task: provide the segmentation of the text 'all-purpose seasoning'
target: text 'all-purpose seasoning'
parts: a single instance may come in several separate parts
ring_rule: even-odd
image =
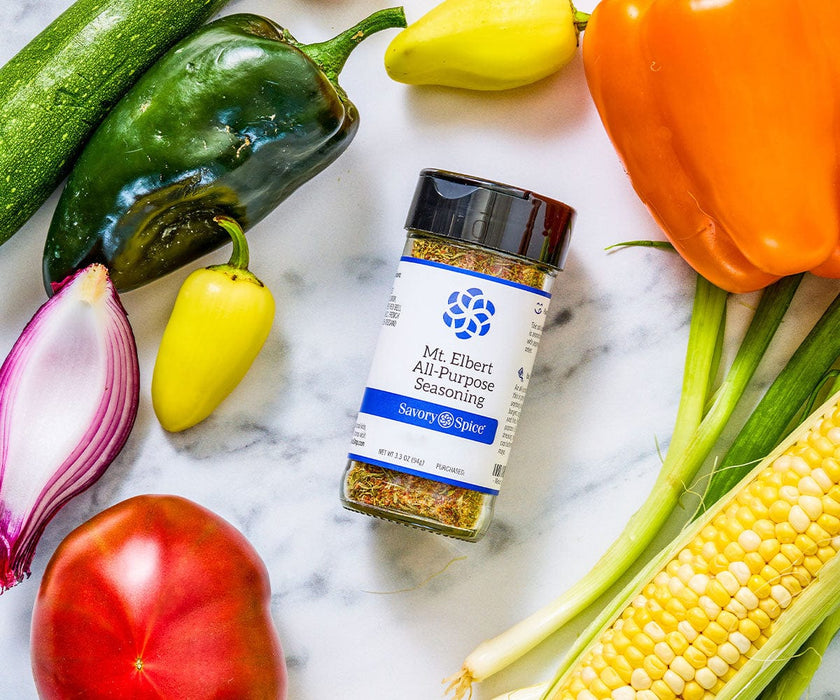
[[[574,211],[563,203],[511,186],[439,170],[423,170],[420,177],[406,223],[408,235],[387,308],[354,432],[340,496],[346,508],[470,541],[478,540],[489,526],[496,497],[499,492],[550,299],[550,287],[567,254]]]

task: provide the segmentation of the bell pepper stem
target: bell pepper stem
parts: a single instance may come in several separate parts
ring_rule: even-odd
[[[232,242],[232,250],[227,266],[239,270],[247,270],[249,263],[249,248],[242,228],[237,221],[232,218],[227,216],[220,215],[214,217],[214,221],[226,231],[230,235]]]
[[[402,7],[395,7],[383,9],[372,14],[347,30],[326,41],[317,43],[298,45],[299,49],[307,55],[324,73],[332,83],[337,84],[338,76],[353,49],[370,34],[389,28],[406,28],[406,18]]]
[[[591,15],[587,13],[577,10],[573,5],[573,21],[576,29],[579,34],[585,30]]]

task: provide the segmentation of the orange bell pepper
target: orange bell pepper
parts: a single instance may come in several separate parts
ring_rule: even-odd
[[[840,1],[831,0],[602,0],[593,12],[584,35],[583,58],[587,82],[605,128],[630,177],[632,185],[676,249],[695,270],[716,285],[734,293],[761,289],[780,277],[806,271],[829,277],[840,277],[840,45]]]

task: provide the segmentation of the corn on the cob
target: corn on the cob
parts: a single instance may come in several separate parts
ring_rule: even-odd
[[[747,476],[732,493],[700,519],[630,584],[623,595],[592,626],[577,649],[573,649],[546,697],[555,700],[703,700],[753,697],[784,661],[834,606],[840,591],[840,459],[840,394],[835,395]]]

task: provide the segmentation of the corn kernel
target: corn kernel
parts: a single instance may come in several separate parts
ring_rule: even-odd
[[[745,528],[751,528],[756,519],[752,508],[746,505],[741,505],[737,510],[735,515],[736,519],[741,526]]]
[[[829,496],[825,495],[822,500],[824,514],[834,517],[840,516],[840,504]]]
[[[709,658],[708,667],[715,675],[721,678],[729,671],[729,666],[718,654]]]
[[[695,639],[699,633],[687,620],[682,620],[678,625],[678,630],[684,637],[689,643]]]
[[[824,495],[825,491],[815,479],[812,473],[801,478],[797,486],[798,489],[803,496],[815,496],[820,498]]]
[[[609,666],[600,673],[600,680],[611,690],[621,687],[624,683],[615,669]]]
[[[665,638],[665,633],[657,623],[653,621],[651,621],[644,626],[643,631],[654,643],[663,641]]]
[[[645,633],[639,633],[633,637],[633,645],[646,656],[653,653],[654,643]]]
[[[679,619],[667,610],[659,610],[654,612],[654,621],[667,633],[676,629]]]
[[[761,538],[753,529],[746,529],[740,533],[737,541],[739,546],[746,552],[752,552],[757,551],[761,543]]]
[[[709,618],[700,607],[694,607],[687,611],[686,619],[689,623],[696,631],[701,632],[704,630],[709,623]]]
[[[817,556],[806,556],[804,563],[805,568],[815,577],[822,567],[823,563]]]
[[[834,513],[824,512],[817,520],[818,525],[832,537],[840,533],[840,518]]]
[[[761,571],[766,562],[758,552],[749,552],[745,554],[744,561],[748,568],[751,574],[756,574]]]
[[[725,610],[734,614],[737,618],[742,619],[746,617],[748,611],[746,607],[734,598],[726,606]]]
[[[683,692],[683,700],[703,700],[705,692],[701,686],[694,681],[692,681],[687,683]]]
[[[631,642],[626,636],[623,631],[619,631],[613,636],[613,640],[612,642],[616,650],[619,654],[623,654],[626,649],[630,646]]]
[[[704,612],[710,620],[716,619],[722,609],[722,607],[716,603],[707,595],[702,595],[698,601],[698,605]]]
[[[793,528],[797,533],[801,533],[805,532],[812,521],[802,507],[798,503],[792,506],[789,514],[788,521]]]
[[[801,564],[804,559],[804,554],[792,543],[787,543],[782,545],[781,552],[792,564],[791,571]]]
[[[711,690],[717,684],[717,676],[708,668],[705,667],[698,670],[695,679],[700,686],[707,690]]]
[[[694,641],[693,646],[703,653],[707,657],[713,656],[717,650],[717,645],[705,635],[702,634]]]
[[[625,684],[630,682],[633,669],[633,667],[624,655],[619,655],[614,662],[614,667],[619,676]]]
[[[670,665],[670,669],[676,673],[685,681],[690,681],[695,676],[695,668],[681,655],[675,658]]]
[[[686,607],[680,599],[676,597],[672,597],[666,602],[665,607],[666,611],[678,618],[683,618],[687,611]]]
[[[744,549],[735,541],[731,541],[725,548],[723,553],[730,562],[740,561],[744,557],[745,553]]]
[[[759,605],[759,609],[766,614],[771,621],[776,619],[781,613],[781,607],[777,601],[771,596],[762,600]]]
[[[670,632],[666,637],[666,642],[670,647],[674,651],[675,655],[681,655],[688,647],[688,642],[683,634],[678,631]]]
[[[778,584],[771,587],[771,596],[779,605],[783,609],[788,607],[792,601],[792,594],[786,587],[780,584]]]
[[[672,648],[664,641],[656,644],[654,650],[655,655],[667,666],[675,657],[675,654]]]
[[[675,700],[676,696],[664,681],[660,680],[655,680],[651,687],[651,690],[659,700]]]
[[[598,675],[606,668],[608,664],[603,658],[602,651],[596,647],[593,651],[593,657],[591,661],[591,665]]]
[[[737,631],[730,634],[729,640],[743,656],[749,651],[751,645],[750,640],[739,631]]]
[[[683,655],[686,660],[690,664],[697,670],[706,666],[707,656],[694,646],[690,646]]]
[[[792,563],[783,554],[779,553],[767,563],[781,575],[788,573],[792,567]]]
[[[710,582],[706,592],[707,596],[717,605],[722,608],[728,603],[731,598],[731,596],[719,579],[717,577]]]
[[[819,497],[811,495],[801,495],[797,505],[803,510],[809,521],[816,521],[823,512],[822,500]]]
[[[589,666],[585,666],[581,671],[580,678],[587,686],[593,682],[594,680],[598,678],[598,674],[596,672],[593,668]]]
[[[819,464],[822,459],[822,455],[820,455],[812,448],[806,445],[797,444],[797,449],[795,450],[798,454],[793,455],[791,459],[791,466],[792,470],[801,476],[809,475],[811,471],[810,463]]]
[[[630,684],[636,690],[641,690],[650,689],[652,682],[652,680],[647,672],[642,668],[635,668],[632,673]]]
[[[652,655],[649,655],[645,658],[642,666],[644,669],[653,680],[661,679],[668,667],[657,657]]]
[[[787,454],[783,454],[778,457],[772,462],[771,466],[774,471],[779,472],[785,472],[790,470],[791,461],[791,457]]]
[[[737,628],[738,622],[738,617],[729,611],[723,610],[717,618],[715,622],[720,625],[722,629],[728,633]]]
[[[716,575],[728,568],[729,561],[723,553],[720,553],[713,556],[709,561],[709,573]]]
[[[762,541],[774,538],[775,528],[775,524],[771,519],[764,518],[757,521],[752,528],[759,536]]]
[[[804,588],[810,583],[812,576],[809,570],[804,565],[805,558],[803,556],[803,565],[793,567],[791,574],[799,581],[800,585]]]
[[[699,596],[705,594],[709,581],[709,577],[704,574],[696,574],[691,577],[688,583],[689,588],[695,592]]]
[[[777,496],[777,488],[775,488],[771,485],[766,483],[762,479],[762,485],[759,491],[759,497],[763,504],[769,509],[776,500]]]
[[[749,580],[747,585],[748,589],[754,593],[759,600],[768,597],[770,593],[770,587],[766,580],[757,575],[753,575]],[[741,600],[742,604],[745,601]]]
[[[738,650],[732,643],[727,641],[722,644],[718,647],[718,654],[727,664],[732,665],[736,663],[740,658],[741,654]]]
[[[749,612],[747,619],[756,624],[760,631],[766,630],[770,625],[772,621],[767,612],[760,608]]]
[[[781,500],[776,500],[768,507],[768,514],[771,520],[778,524],[787,521],[791,505],[785,501]]]
[[[827,457],[820,462],[820,467],[812,472],[812,476],[818,481],[826,494],[829,493],[832,486],[840,481],[840,463],[835,457]],[[825,474],[826,478],[824,481],[816,472],[821,472]]]
[[[804,534],[800,534],[795,538],[794,544],[806,557],[815,555],[818,549],[817,545],[811,538]]]
[[[765,562],[771,561],[773,557],[780,552],[780,543],[775,537],[775,526],[771,537],[762,540],[757,551],[761,555]]]
[[[740,621],[739,626],[739,632],[752,642],[756,641],[761,636],[761,631],[757,624],[748,618],[747,618]]]
[[[734,598],[737,602],[741,603],[748,611],[758,607],[759,600],[755,593],[753,593],[748,587],[742,587],[736,594]]]
[[[779,572],[768,564],[763,568],[759,574],[759,576],[771,585],[779,580],[780,576]]]
[[[648,689],[646,689],[637,692],[636,696],[636,700],[659,700],[654,692]]]
[[[623,686],[613,690],[611,696],[611,700],[636,700],[636,694],[635,690],[631,687],[627,686]]]
[[[825,547],[820,547],[817,553],[817,557],[825,564],[837,554],[833,547],[829,546]]]
[[[797,504],[800,494],[797,488],[791,485],[784,485],[779,490],[779,498],[787,502],[792,506]]]
[[[634,646],[630,646],[625,650],[624,655],[634,668],[641,667],[645,659],[645,655],[639,649]]]
[[[716,581],[719,582],[730,596],[734,595],[737,592],[741,585],[731,571],[727,570],[727,571],[722,572],[716,576]]]
[[[702,633],[716,644],[724,643],[728,637],[729,632],[721,625],[716,621],[712,621]]]
[[[748,566],[742,561],[733,561],[730,565],[729,570],[736,578],[740,586],[745,586],[751,575],[751,572]]]
[[[589,690],[594,696],[600,700],[605,700],[611,696],[611,690],[599,679],[597,679],[590,685]]]
[[[675,695],[679,695],[683,692],[685,685],[685,681],[676,673],[670,669],[664,674],[662,681],[667,684],[670,689]]]
[[[782,577],[780,584],[794,597],[800,593],[802,589],[802,587],[797,578],[791,574]]]

